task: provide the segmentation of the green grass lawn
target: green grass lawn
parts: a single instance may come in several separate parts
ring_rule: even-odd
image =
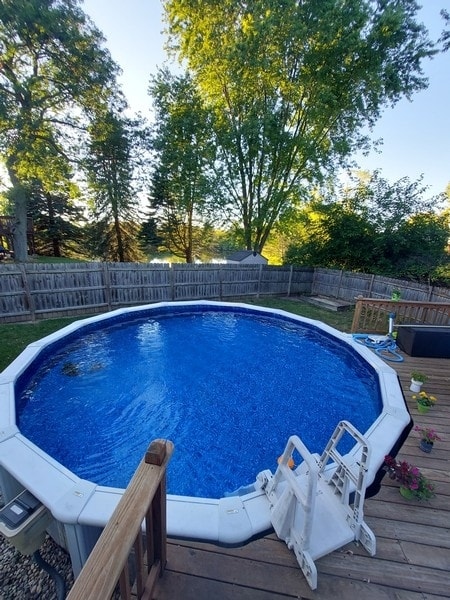
[[[76,318],[65,318],[51,319],[34,322],[0,324],[0,372],[30,343],[48,335],[81,317]]]
[[[353,318],[354,310],[350,310],[335,312],[317,307],[302,301],[297,298],[293,299],[283,298],[260,298],[258,299],[248,299],[244,300],[245,303],[255,305],[284,310],[301,316],[321,321],[343,332],[350,332]]]
[[[0,324],[0,372],[4,370],[19,353],[29,344],[79,319],[81,317],[51,319],[34,322],[6,324]],[[281,309],[295,314],[324,322],[341,331],[349,332],[352,323],[353,311],[334,312],[319,308],[297,300],[292,300],[285,298],[262,298],[258,299],[246,299],[245,303],[252,305],[258,305],[271,308]]]
[[[47,264],[51,264],[58,263],[58,264],[65,263],[70,263],[89,262],[89,258],[77,258],[61,257],[41,256],[37,255],[32,257],[32,262],[37,263]]]

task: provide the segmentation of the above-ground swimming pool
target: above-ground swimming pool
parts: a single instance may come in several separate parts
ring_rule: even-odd
[[[16,416],[19,429],[30,440],[77,475],[99,485],[126,488],[150,441],[156,438],[170,439],[176,446],[168,471],[168,492],[179,495],[218,498],[254,481],[257,473],[268,467],[273,468],[289,436],[298,431],[312,452],[321,453],[338,421],[349,420],[364,433],[381,413],[382,403],[376,371],[349,346],[311,325],[229,307],[205,311],[171,308],[131,318],[126,314],[110,325],[95,323],[81,336],[80,330],[65,338],[62,348],[50,347],[22,374],[16,386]]]
[[[168,471],[168,534],[231,543],[243,541],[270,527],[261,496],[252,484],[263,469],[273,470],[290,434],[298,434],[311,452],[321,453],[337,423],[345,418],[364,434],[373,449],[368,481],[371,481],[410,420],[395,372],[379,358],[346,335],[320,323],[285,313],[241,304],[209,302],[183,302],[124,309],[78,322],[28,347],[0,377],[1,422],[0,459],[3,486],[7,493],[12,481],[29,489],[48,507],[57,521],[64,524],[66,541],[72,556],[77,553],[81,565],[91,544],[86,528],[104,526],[152,438],[172,439],[176,447]]]

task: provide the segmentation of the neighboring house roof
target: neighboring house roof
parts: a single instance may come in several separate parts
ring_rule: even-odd
[[[254,256],[258,255],[262,257],[263,258],[259,253],[248,250],[243,250],[235,252],[227,257],[227,260],[236,261],[234,262],[239,262],[244,260],[253,254]]]

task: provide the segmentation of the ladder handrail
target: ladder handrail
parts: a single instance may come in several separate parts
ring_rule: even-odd
[[[353,509],[349,508],[348,495],[350,491],[347,484],[345,491],[342,496],[342,501],[346,503],[356,522],[358,524],[362,521],[364,500],[366,487],[365,476],[367,472],[367,464],[370,458],[370,447],[368,442],[360,432],[349,422],[344,420],[338,424],[319,460],[319,474],[323,473],[328,465],[331,458],[337,466],[328,483],[333,485],[333,477],[340,472],[344,472],[345,477],[353,483],[355,489],[353,491],[355,495],[353,505]],[[356,472],[352,469],[348,459],[349,456],[355,456],[347,454],[347,459],[339,453],[336,448],[346,431],[356,440],[359,445],[360,456],[359,461],[355,459],[355,463],[358,468]]]
[[[269,498],[271,493],[282,479],[286,480],[291,490],[304,510],[306,518],[304,520],[303,530],[301,534],[305,547],[309,547],[313,519],[314,503],[314,498],[316,494],[317,483],[318,465],[316,460],[305,445],[297,435],[292,435],[288,440],[286,447],[279,461],[278,467],[272,480],[269,484],[267,491]],[[306,489],[306,494],[300,486],[298,478],[289,466],[289,461],[295,448],[307,464],[308,470],[315,477],[309,477]]]
[[[370,447],[363,435],[347,421],[340,421],[321,456],[311,454],[299,437],[294,435],[289,438],[274,475],[269,471],[263,471],[258,478],[270,504],[271,520],[276,534],[294,551],[298,562],[312,590],[317,587],[317,569],[313,560],[347,543],[353,539],[361,543],[372,556],[375,552],[376,541],[372,532],[363,520],[363,505],[366,487],[367,463],[370,456]],[[336,449],[345,432],[353,437],[357,446],[344,456]],[[335,528],[330,522],[327,532],[320,530],[321,521],[314,522],[315,512],[322,519],[332,519],[335,525],[338,518],[340,526]],[[291,470],[290,463],[295,449],[305,460],[295,470]],[[326,536],[329,530],[331,537]]]

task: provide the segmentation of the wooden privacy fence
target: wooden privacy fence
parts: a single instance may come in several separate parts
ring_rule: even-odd
[[[416,324],[442,326],[450,326],[450,303],[406,301],[383,300],[377,299],[360,297],[356,299],[356,303],[352,325],[351,332],[372,333],[387,333],[389,326],[389,315],[393,313],[395,324],[400,326],[405,324],[412,325]]]
[[[207,299],[219,300],[246,296],[283,295],[310,293],[313,269],[289,266],[283,267],[260,265],[202,265],[134,263],[98,263],[36,264],[26,264],[0,265],[0,319],[4,321],[17,321],[100,312],[122,307],[164,301]]]
[[[26,321],[59,316],[94,314],[122,307],[165,301],[196,300],[200,299],[223,300],[238,298],[268,296],[315,295],[341,299],[353,303],[356,297],[390,299],[393,289],[399,290],[403,301],[432,302],[450,302],[450,289],[367,274],[319,268],[261,265],[202,264],[102,263],[89,262],[60,264],[20,263],[0,264],[0,322]]]
[[[319,268],[315,268],[313,278],[311,294],[337,298],[354,303],[356,297],[361,296],[367,298],[390,299],[394,290],[400,291],[401,301],[434,302],[450,302],[450,288],[441,287],[366,273]]]
[[[150,600],[157,578],[162,575],[166,564],[166,471],[168,462],[173,452],[173,443],[166,440],[155,440],[150,446],[116,508],[87,560],[67,597],[67,600],[109,600],[118,586],[122,600]],[[141,528],[145,521],[145,534]],[[134,569],[130,569],[130,562],[134,564]],[[130,576],[130,572],[135,572],[135,577]]]

